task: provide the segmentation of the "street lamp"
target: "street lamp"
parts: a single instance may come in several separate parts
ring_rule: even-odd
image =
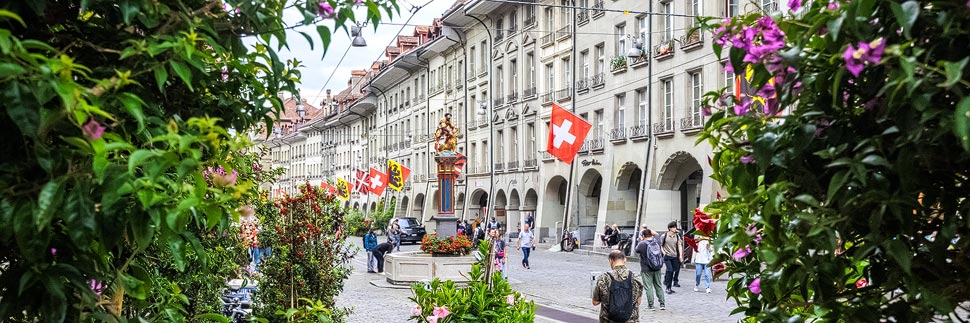
[[[634,58],[641,57],[644,52],[644,46],[643,41],[640,37],[636,36],[630,36],[626,36],[632,40],[631,47],[627,50],[626,55],[629,58]]]
[[[351,36],[354,37],[352,41],[352,47],[363,47],[367,46],[365,39],[362,36],[362,29],[361,25],[355,25],[351,27]]]

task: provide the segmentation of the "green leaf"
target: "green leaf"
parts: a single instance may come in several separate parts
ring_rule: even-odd
[[[311,36],[305,32],[301,31],[298,31],[298,33],[304,37],[306,39],[310,46],[310,49],[313,50],[314,44],[313,40]]]
[[[332,33],[328,26],[318,25],[317,27],[317,31],[322,40],[323,54],[325,56],[331,42]]]
[[[168,76],[168,72],[164,65],[158,65],[153,69],[155,77],[159,92],[165,93],[164,86],[167,81]]]
[[[907,1],[901,5],[895,2],[891,2],[891,7],[894,15],[898,23],[903,27],[904,33],[907,38],[911,38],[911,29],[918,17],[919,13],[919,4],[915,1]]]
[[[131,24],[132,20],[139,12],[140,7],[140,3],[132,3],[137,1],[131,0],[122,0],[118,5],[121,11],[123,19],[126,24]]]
[[[27,26],[20,16],[10,11],[6,10],[0,10],[0,17],[3,17],[12,19],[18,21],[23,27],[27,27]]]
[[[826,199],[826,205],[828,205],[836,195],[845,185],[848,180],[849,176],[849,171],[841,171],[834,175],[829,183]]]
[[[141,132],[144,128],[144,122],[145,116],[142,107],[145,103],[137,96],[131,93],[126,93],[120,94],[120,99],[125,107],[128,111],[136,120],[138,124],[138,132]]]
[[[970,97],[964,97],[957,105],[956,111],[954,113],[954,122],[953,131],[961,144],[966,151],[970,151]]]
[[[959,61],[955,62],[951,62],[947,61],[943,63],[944,65],[944,70],[947,78],[945,82],[938,85],[942,87],[947,87],[951,86],[955,84],[961,80],[963,71],[970,57],[966,57]]]
[[[841,16],[837,18],[828,21],[827,26],[829,30],[827,35],[831,36],[834,41],[838,41],[838,36],[846,14],[844,11]]]
[[[187,65],[182,62],[172,60],[174,61],[170,61],[170,65],[175,72],[188,87],[189,87],[190,91],[194,91],[193,87],[191,83],[192,79],[192,75],[191,71]]]
[[[889,167],[889,165],[887,161],[882,156],[876,155],[869,155],[864,158],[863,157],[862,163],[875,166],[880,166]]]
[[[208,320],[225,323],[229,323],[230,319],[222,315],[213,313],[204,313],[206,314],[202,314],[195,316],[193,321],[197,321]]]
[[[171,236],[168,241],[168,245],[169,249],[172,253],[173,259],[177,269],[180,272],[184,271],[186,262],[185,263],[185,258],[184,241],[178,236]]]
[[[51,221],[55,212],[60,206],[63,200],[64,186],[64,182],[60,180],[47,182],[41,190],[38,199],[38,207],[36,211],[34,219],[38,232],[42,231]]]
[[[288,318],[292,318],[298,311],[298,310],[294,308],[289,308],[285,313],[285,317]]]
[[[885,246],[887,254],[894,259],[907,274],[911,274],[911,265],[913,254],[906,244],[896,238],[897,239],[888,241]]]
[[[157,155],[154,151],[150,150],[138,150],[133,152],[129,158],[128,167],[128,172],[134,176],[135,168],[141,165],[148,159],[156,156]]]

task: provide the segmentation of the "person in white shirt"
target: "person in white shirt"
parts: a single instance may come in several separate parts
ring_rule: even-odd
[[[533,233],[530,229],[530,225],[527,223],[523,225],[523,230],[519,233],[518,237],[518,241],[517,246],[522,249],[523,255],[522,266],[526,269],[530,269],[529,258],[530,253],[535,247],[535,238]]]
[[[705,279],[706,293],[711,293],[710,284],[711,286],[712,273],[709,263],[712,259],[713,247],[711,246],[709,237],[703,236],[699,236],[697,244],[697,250],[693,255],[693,261],[695,265],[696,274],[695,277],[695,286],[693,290],[696,292],[699,291],[702,274]]]

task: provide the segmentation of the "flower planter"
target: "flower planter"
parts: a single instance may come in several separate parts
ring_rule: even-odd
[[[418,251],[416,252],[403,252],[388,254],[385,258],[385,275],[388,283],[398,285],[408,285],[426,280],[430,281],[436,278],[443,280],[449,280],[459,283],[468,283],[468,278],[463,275],[471,270],[472,264],[476,262],[475,256],[469,255],[459,256],[451,254],[430,254]]]

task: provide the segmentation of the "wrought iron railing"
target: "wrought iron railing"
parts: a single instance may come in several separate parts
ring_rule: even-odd
[[[511,161],[506,163],[506,169],[509,170],[517,170],[519,167],[519,161],[515,160],[517,161]]]
[[[619,127],[612,129],[610,132],[610,140],[613,141],[625,141],[627,136],[626,135],[626,131],[625,127]]]
[[[583,79],[577,80],[577,85],[576,83],[577,91],[584,91],[589,89],[589,86],[590,80],[585,78]]]
[[[510,24],[508,31],[508,33],[510,36],[517,32],[518,28],[517,24]]]
[[[545,162],[552,161],[556,159],[556,157],[551,154],[547,151],[543,150],[545,151],[541,151],[542,156],[542,160]]]
[[[495,36],[494,37],[494,42],[497,43],[502,42],[504,39],[504,35],[502,30],[498,30]]]
[[[545,35],[541,38],[541,46],[545,47],[551,45],[554,41],[555,33],[550,31]]]
[[[631,66],[636,67],[643,65],[648,62],[648,56],[644,54],[644,55],[639,56],[630,58],[628,58],[629,61]]]
[[[507,95],[506,99],[507,103],[511,104],[517,101],[518,99],[518,93],[514,92],[510,93],[512,94]]]
[[[562,101],[562,100],[566,100],[571,98],[572,91],[571,87],[566,87],[566,88],[556,91],[556,99]]]
[[[535,159],[527,159],[525,160],[524,161],[524,168],[528,169],[537,167],[537,160]]]
[[[578,22],[579,26],[589,22],[590,18],[590,13],[589,9],[581,9],[577,15]]]
[[[658,136],[672,134],[674,130],[674,123],[672,117],[668,117],[664,118],[662,116],[661,121],[653,124],[654,130]]]
[[[564,26],[557,31],[557,39],[560,40],[566,39],[570,37],[572,35],[571,34],[570,30],[571,26]]]
[[[645,125],[639,125],[630,127],[628,133],[629,137],[632,138],[644,138],[648,136],[649,136],[649,126],[644,124]]]
[[[505,102],[503,97],[500,94],[498,97],[493,100],[493,106],[496,107],[504,105]]]
[[[593,18],[597,18],[601,16],[606,12],[604,12],[605,6],[605,1],[601,0],[599,0],[594,3],[592,12],[592,16]]]
[[[655,57],[659,59],[674,55],[673,54],[674,48],[674,42],[673,38],[668,40],[661,40],[658,44],[654,46],[654,51]]]
[[[536,91],[536,87],[532,87],[525,89],[523,98],[527,98],[535,96],[537,94]]]
[[[604,73],[598,73],[593,76],[590,80],[590,85],[593,89],[594,88],[600,87],[605,85],[605,78]]]
[[[698,47],[703,44],[703,40],[701,36],[701,31],[697,29],[692,29],[694,30],[689,30],[686,34],[680,37],[680,42],[682,50],[690,49]]]
[[[692,114],[692,115],[681,119],[681,131],[688,132],[694,130],[698,130],[702,128],[704,124],[703,118],[697,114]]]
[[[541,101],[544,103],[542,104],[551,103],[554,101],[554,92],[549,92],[544,94],[543,93]]]
[[[481,116],[477,118],[477,123],[479,127],[483,127],[487,125],[488,125],[488,118],[484,116]]]
[[[537,21],[535,15],[528,17],[525,18],[523,26],[525,27],[522,29],[527,29],[535,26]]]

